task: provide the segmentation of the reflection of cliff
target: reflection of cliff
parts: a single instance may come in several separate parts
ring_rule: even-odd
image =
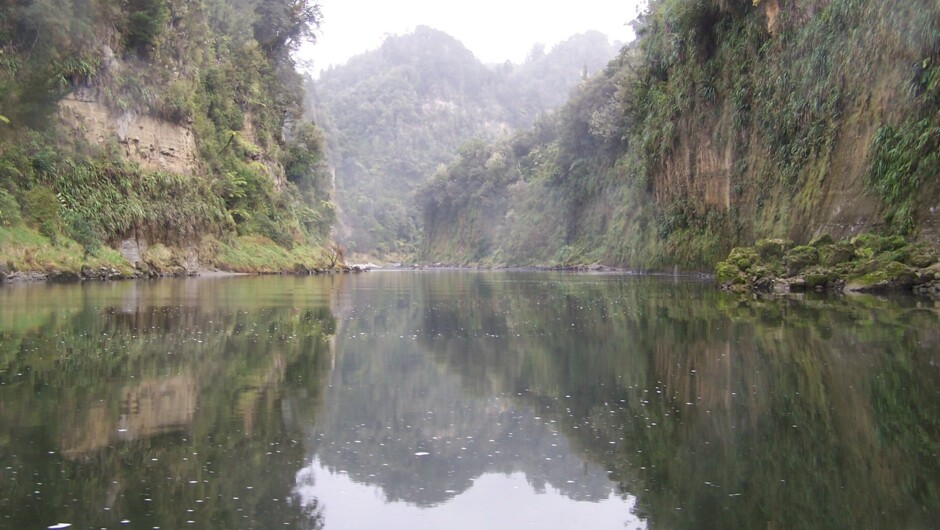
[[[316,278],[239,278],[224,280],[175,280],[97,285],[48,286],[58,297],[37,296],[47,285],[0,292],[0,307],[19,307],[31,317],[0,331],[0,374],[21,374],[0,384],[0,459],[17,473],[0,471],[0,508],[11,527],[34,528],[45,510],[79,527],[117,527],[123,518],[143,527],[181,528],[194,519],[196,527],[245,528],[245,516],[266,526],[313,527],[323,524],[315,503],[305,507],[290,502],[295,474],[303,466],[302,432],[316,420],[330,361],[330,338],[335,328],[328,283]],[[31,495],[18,484],[23,475],[43,485],[41,496]]]
[[[63,440],[60,445],[64,454],[72,459],[86,452],[98,449],[119,441],[137,440],[170,432],[188,430],[191,425],[196,407],[196,384],[191,376],[176,376],[167,378],[150,378],[138,384],[125,386],[122,392],[120,415],[116,418],[109,414],[103,402],[91,404],[86,414],[78,419],[68,415],[67,421],[77,421],[80,425],[73,425],[62,431]]]
[[[355,481],[380,487],[388,500],[427,506],[442,503],[467,490],[477,478],[487,473],[523,472],[533,488],[541,492],[549,485],[570,498],[590,501],[608,498],[615,489],[603,469],[573,454],[570,445],[551,419],[541,418],[531,406],[520,407],[509,395],[472,394],[462,391],[460,377],[429,358],[417,339],[429,333],[422,320],[431,307],[423,305],[428,290],[440,287],[433,275],[373,274],[354,290],[345,292],[359,298],[346,300],[347,308],[336,345],[337,359],[330,381],[331,389],[311,436],[316,457],[325,468],[347,474]]]
[[[514,396],[515,406],[536,405],[584,457],[611,470],[626,492],[637,494],[639,515],[661,528],[749,528],[760,522],[780,528],[923,527],[940,518],[939,476],[940,408],[934,394],[940,386],[938,310],[871,298],[839,300],[740,301],[695,283],[672,283],[649,278],[559,277],[536,283],[522,274],[515,283],[476,274],[426,290],[424,320],[416,329],[421,341],[470,394]]]

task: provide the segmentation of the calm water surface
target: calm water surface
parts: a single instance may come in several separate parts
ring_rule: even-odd
[[[940,308],[933,302],[868,298],[757,301],[719,293],[706,283],[668,278],[540,273],[378,272],[355,276],[215,278],[98,284],[0,287],[0,528],[183,528],[474,529],[665,528],[934,528],[940,519]]]

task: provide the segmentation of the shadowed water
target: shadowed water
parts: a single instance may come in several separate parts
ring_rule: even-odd
[[[378,272],[355,276],[196,279],[102,284],[0,287],[0,528],[47,528],[62,522],[77,528],[541,528],[931,528],[940,517],[940,312],[934,303],[870,298],[757,301],[730,296],[700,282],[670,278],[514,272]]]

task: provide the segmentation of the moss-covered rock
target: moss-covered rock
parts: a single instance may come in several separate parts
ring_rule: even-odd
[[[907,244],[901,236],[884,236],[868,233],[863,233],[852,238],[851,242],[856,249],[856,255],[860,257],[870,257],[882,253],[900,249]]]
[[[940,253],[934,248],[924,243],[909,245],[906,247],[906,254],[903,262],[910,266],[918,268],[926,268],[940,262]]]
[[[754,248],[748,247],[735,247],[730,253],[726,261],[735,266],[741,271],[747,271],[751,266],[759,261],[759,257]]]
[[[802,275],[805,281],[807,288],[828,287],[828,285],[839,278],[838,272],[829,267],[817,266],[812,266],[803,271]]]
[[[818,249],[808,245],[804,245],[791,248],[784,257],[784,262],[786,266],[788,276],[795,276],[808,267],[819,264],[820,257]]]
[[[918,277],[918,271],[910,266],[894,261],[867,274],[848,279],[847,289],[859,292],[881,292],[910,289],[915,283]]]
[[[748,277],[733,263],[729,260],[718,263],[716,270],[716,276],[717,280],[723,287],[728,288],[735,285],[744,285],[748,283]]]
[[[812,239],[809,245],[816,248],[820,248],[828,246],[834,244],[833,238],[828,234],[822,234],[817,236]]]
[[[850,240],[833,241],[829,236],[818,236],[810,244],[789,248],[789,243],[779,240],[761,240],[752,248],[740,247],[733,250],[726,261],[720,263],[716,272],[720,284],[729,290],[783,293],[814,290],[874,292],[911,291],[922,294],[934,292],[933,285],[940,282],[940,252],[924,243],[910,244],[895,236],[888,237],[869,234],[862,234]]]
[[[820,248],[820,263],[829,266],[834,266],[852,261],[855,256],[855,248],[849,241],[840,241]]]
[[[781,239],[760,239],[755,244],[754,249],[761,260],[766,262],[771,261],[780,260],[792,245],[792,242]]]

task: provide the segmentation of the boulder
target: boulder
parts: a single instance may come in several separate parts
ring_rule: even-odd
[[[858,292],[886,292],[900,290],[910,290],[916,283],[918,276],[917,271],[910,266],[897,262],[891,262],[885,266],[863,276],[852,278],[846,284],[847,290]]]
[[[850,262],[855,257],[855,249],[852,244],[846,241],[842,241],[823,247],[820,250],[821,263],[828,266],[833,266],[844,263]]]
[[[754,264],[758,262],[758,255],[754,248],[747,247],[735,247],[730,253],[727,259],[724,263],[729,263],[735,266],[741,271],[746,271]]]
[[[754,249],[759,257],[765,261],[772,261],[781,259],[784,255],[792,246],[792,242],[781,239],[760,239],[755,244]]]
[[[936,249],[924,243],[918,244],[910,245],[905,248],[905,254],[903,262],[908,265],[918,268],[926,268],[939,262],[940,258]]]
[[[787,252],[784,258],[784,262],[787,270],[787,276],[795,276],[808,267],[819,263],[820,256],[817,248],[807,245],[801,245],[793,248]]]
[[[821,234],[813,238],[809,244],[811,246],[817,248],[821,248],[830,245],[834,244],[833,238],[828,234]]]
[[[718,263],[716,270],[716,278],[720,285],[726,288],[730,288],[736,285],[746,285],[749,279],[738,266],[737,266],[730,260]]]

